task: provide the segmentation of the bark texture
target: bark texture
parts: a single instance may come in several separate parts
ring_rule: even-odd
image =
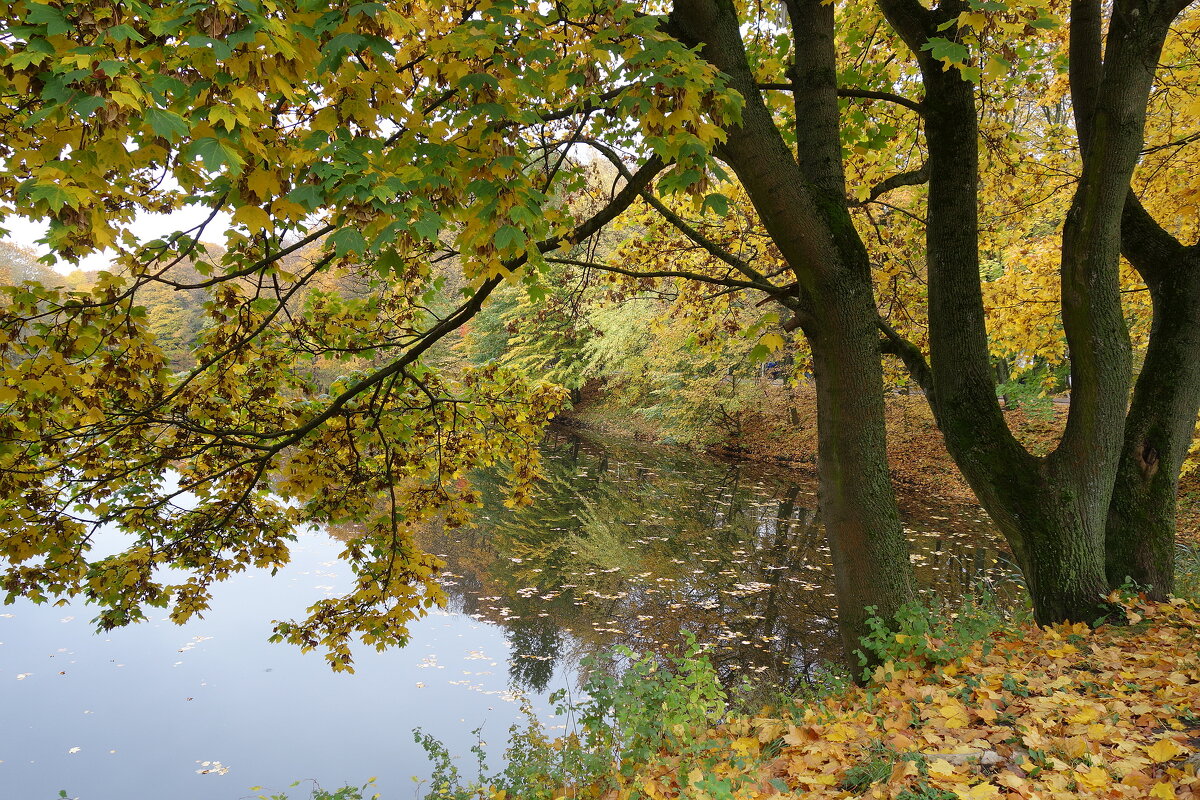
[[[1177,494],[1180,471],[1190,445],[1200,404],[1200,245],[1182,246],[1151,219],[1134,197],[1129,199],[1123,222],[1123,252],[1148,284],[1153,304],[1153,320],[1145,361],[1136,383],[1125,425],[1125,436],[1106,528],[1106,573],[1110,586],[1117,587],[1130,580],[1147,589],[1151,598],[1163,600],[1173,591]]]

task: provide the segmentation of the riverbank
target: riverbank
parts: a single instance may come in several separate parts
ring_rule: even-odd
[[[895,800],[985,800],[1029,798],[1200,798],[1200,610],[1180,599],[1170,605],[1135,601],[1127,607],[1131,624],[1090,629],[1085,624],[1042,629],[1032,625],[1006,628],[973,645],[965,655],[942,664],[920,656],[941,646],[937,641],[909,650],[921,663],[908,668],[881,667],[872,686],[855,688],[782,714],[738,716],[695,736],[700,744],[683,753],[662,751],[586,790],[571,796],[676,798],[723,797],[889,798]]]
[[[1091,627],[1081,624],[1044,628],[983,615],[988,631],[939,616],[923,634],[910,627],[875,643],[876,652],[890,657],[865,687],[836,686],[802,697],[789,697],[756,712],[731,711],[706,659],[694,650],[663,671],[652,658],[631,661],[622,677],[600,676],[589,682],[587,698],[566,717],[566,733],[553,739],[535,719],[511,732],[504,771],[466,781],[434,743],[429,752],[440,765],[424,797],[446,800],[718,800],[801,797],[811,800],[1029,800],[1200,799],[1200,607],[1194,597],[1163,603],[1113,597],[1125,606],[1126,624]]]
[[[736,414],[736,425],[717,426],[695,438],[698,448],[722,457],[777,464],[803,471],[815,471],[817,444],[815,389],[806,383],[796,386],[764,381],[756,389],[756,398]],[[977,507],[979,503],[956,467],[935,424],[926,399],[920,394],[893,394],[886,403],[889,469],[903,508],[906,497],[932,497],[948,503]],[[599,390],[586,391],[581,402],[560,417],[560,421],[586,429],[653,442],[671,441],[671,435],[647,416],[614,403]],[[1045,454],[1053,448],[1066,425],[1067,405],[1047,402],[1035,407],[1010,409],[1004,414],[1015,436],[1034,454]],[[1178,528],[1182,538],[1200,545],[1200,470],[1195,470],[1181,480]]]

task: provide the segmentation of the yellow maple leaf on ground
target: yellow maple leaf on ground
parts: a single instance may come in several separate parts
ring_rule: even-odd
[[[981,783],[966,789],[959,788],[954,790],[960,800],[992,800],[1001,796],[1000,791],[995,785],[988,783]]]
[[[1153,798],[1159,798],[1159,800],[1176,800],[1177,796],[1174,788],[1170,783],[1164,782],[1160,782],[1155,785],[1148,795]]]
[[[1187,750],[1172,738],[1164,738],[1147,748],[1146,752],[1155,762],[1160,763],[1173,759],[1187,752]]]

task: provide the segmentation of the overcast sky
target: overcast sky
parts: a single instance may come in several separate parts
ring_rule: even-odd
[[[142,213],[137,216],[131,228],[142,242],[165,237],[178,230],[190,228],[202,222],[211,211],[202,207],[190,206],[170,214]],[[48,227],[48,223],[10,216],[1,226],[11,231],[5,240],[34,249],[41,255],[50,251],[46,246],[38,243],[38,239],[44,236]],[[78,262],[69,263],[61,260],[54,265],[55,269],[65,274],[77,269],[90,270],[104,269],[109,266],[113,255],[111,250],[86,257]],[[230,223],[230,216],[221,212],[207,227],[203,239],[211,243],[222,243],[226,231]]]

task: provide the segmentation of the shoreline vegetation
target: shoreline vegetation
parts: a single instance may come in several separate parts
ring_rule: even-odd
[[[586,800],[741,800],[803,796],[815,800],[994,800],[1150,798],[1181,800],[1200,798],[1200,606],[1193,597],[1159,604],[1133,594],[1109,597],[1125,611],[1120,624],[1039,626],[993,616],[985,605],[964,606],[958,614],[938,617],[915,609],[897,634],[880,625],[866,645],[885,658],[865,686],[834,685],[814,697],[789,699],[757,710],[731,704],[696,647],[663,669],[649,659],[633,660],[626,678],[593,680],[589,701],[568,710],[568,734],[551,740],[531,714],[528,727],[511,729],[505,771],[487,776],[481,754],[478,777],[466,781],[443,748],[425,738],[436,769],[423,797],[451,800]]]

